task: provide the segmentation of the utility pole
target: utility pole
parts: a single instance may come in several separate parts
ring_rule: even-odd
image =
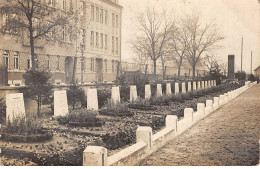
[[[252,73],[252,59],[253,51],[251,51],[251,75]]]
[[[243,58],[243,37],[242,35],[242,39],[241,50],[241,72],[242,72]]]

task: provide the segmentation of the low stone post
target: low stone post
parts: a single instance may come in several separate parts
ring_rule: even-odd
[[[206,103],[206,108],[208,112],[206,113],[209,113],[213,112],[213,101],[211,100],[207,100]]]
[[[167,115],[166,118],[166,128],[170,128],[175,130],[175,134],[177,131],[177,127],[178,117],[174,115]]]
[[[147,153],[149,152],[152,147],[152,129],[153,128],[144,126],[140,126],[137,128],[136,135],[136,141],[137,143],[141,141],[143,141],[147,144],[147,148],[146,149]]]
[[[170,82],[169,84],[168,82],[166,85],[166,95],[170,96],[171,94],[172,96],[171,86]]]
[[[91,89],[88,89],[87,92],[87,109],[90,110],[97,110],[99,109],[98,105],[98,102],[97,89],[95,88]]]
[[[202,87],[200,88],[205,89],[205,81],[201,81],[201,85]]]
[[[194,81],[193,84],[193,91],[197,90],[196,81]]]
[[[197,89],[200,90],[201,88],[201,81],[198,81],[198,85]]]
[[[219,106],[222,106],[223,105],[225,100],[223,99],[225,99],[225,95],[220,95],[219,98]]]
[[[179,94],[179,83],[175,83],[175,95]]]
[[[219,97],[214,97],[214,99],[213,110],[217,110],[219,106]]]
[[[137,97],[137,91],[136,86],[130,86],[130,102],[136,101]]]
[[[193,109],[191,108],[185,108],[184,111],[184,119],[187,120],[187,121],[192,123],[193,121]]]
[[[151,89],[150,85],[145,85],[145,99],[150,99],[151,97]]]
[[[195,121],[198,120],[199,120],[204,117],[205,113],[205,104],[203,103],[198,103],[197,106],[197,113],[194,114],[198,114],[198,116],[195,120]]]
[[[120,103],[120,90],[119,86],[115,87],[112,87],[111,94],[111,98],[114,103]]]
[[[188,82],[188,92],[192,91],[191,90],[191,82]]]
[[[83,166],[107,166],[107,149],[103,147],[99,146],[87,146],[83,153]]]
[[[182,93],[186,93],[186,87],[185,82],[182,82]]]
[[[157,84],[157,95],[155,96],[160,97],[162,96],[162,88],[161,84]]]

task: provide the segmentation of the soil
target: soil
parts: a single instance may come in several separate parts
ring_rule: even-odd
[[[229,103],[225,105],[203,120],[201,121],[178,137],[171,141],[166,145],[141,162],[139,165],[152,166],[238,166],[236,165],[244,166],[257,165],[259,161],[259,150],[260,108],[260,85],[258,84],[241,95]]]
[[[83,151],[88,145],[105,146],[102,141],[101,137],[108,133],[115,133],[119,130],[125,128],[131,129],[133,131],[137,129],[138,125],[150,125],[154,117],[158,117],[162,118],[166,115],[172,114],[178,116],[179,118],[183,116],[183,109],[186,107],[194,107],[198,103],[205,103],[207,99],[211,99],[215,96],[219,96],[220,92],[216,93],[191,100],[188,100],[183,103],[174,103],[169,106],[156,106],[157,110],[144,111],[142,110],[130,109],[135,115],[131,117],[121,117],[98,115],[98,118],[106,123],[101,127],[93,127],[89,128],[83,127],[68,127],[64,125],[59,125],[57,121],[51,117],[51,113],[46,110],[41,119],[43,122],[43,127],[51,130],[54,135],[52,139],[44,142],[34,143],[16,143],[0,141],[0,146],[2,149],[2,153],[4,160],[2,161],[4,165],[16,165],[16,163],[10,163],[7,159],[23,161],[23,163],[17,162],[17,165],[22,165],[26,163],[26,165],[75,165],[81,166],[82,164]],[[113,155],[129,145],[127,145],[115,150],[108,150],[108,156]],[[153,130],[154,134],[160,130],[161,129]]]

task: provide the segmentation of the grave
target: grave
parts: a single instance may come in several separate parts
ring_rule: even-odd
[[[161,84],[157,84],[157,95],[155,96],[159,97],[162,96],[162,88]]]
[[[26,117],[25,111],[25,107],[24,102],[23,93],[15,93],[11,94],[7,94],[6,97],[6,121],[8,121],[12,122],[14,117],[15,118]]]
[[[130,86],[130,102],[136,101],[137,97],[137,91],[136,86]]]
[[[197,89],[200,90],[201,88],[201,81],[198,81],[198,82],[197,86],[198,84]]]
[[[120,103],[120,90],[118,86],[116,87],[112,87],[112,89],[111,98],[114,103]]]
[[[67,96],[67,92],[66,90],[62,90],[60,91],[54,91],[54,115],[55,117],[60,116],[65,116],[69,113],[68,109]]]
[[[179,94],[179,83],[175,83],[175,95]]]
[[[182,93],[186,93],[186,87],[185,82],[182,82]]]
[[[150,85],[145,85],[145,99],[150,99],[151,97],[151,89]]]
[[[191,82],[188,82],[188,92],[192,91],[191,90]]]
[[[166,95],[171,95],[172,93],[171,89],[171,85],[172,84],[168,83],[166,85]]]
[[[205,89],[205,81],[201,81],[201,88],[204,89]]]
[[[208,81],[205,81],[205,89],[209,88],[208,87]]]
[[[90,110],[98,110],[98,104],[97,89],[95,88],[91,89],[88,89],[87,92],[87,109]]]
[[[193,91],[197,90],[196,81],[194,81],[193,84]]]

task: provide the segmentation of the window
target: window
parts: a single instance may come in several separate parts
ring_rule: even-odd
[[[19,68],[19,53],[18,52],[14,52],[14,69],[18,70]]]
[[[90,45],[93,46],[94,46],[94,31],[91,31]]]
[[[47,71],[48,70],[50,70],[50,55],[47,55],[46,62]]]
[[[94,16],[94,5],[91,5],[91,20],[95,21],[94,20],[95,17]]]
[[[35,59],[35,68],[38,69],[39,67],[39,61],[38,54],[35,54],[34,61]]]
[[[100,34],[100,47],[102,50],[104,46],[103,43],[104,43],[103,40],[103,34]]]
[[[71,44],[72,40],[72,26],[69,26],[68,31],[68,42],[70,42]]]
[[[62,35],[61,39],[62,41],[66,41],[66,37],[65,26],[62,26]]]
[[[108,11],[105,11],[105,24],[109,23],[107,22],[108,20]]]
[[[118,46],[119,48],[118,43],[118,37],[116,37],[116,54],[118,54]]]
[[[115,27],[115,15],[116,14],[112,13],[112,27]]]
[[[27,59],[27,69],[29,70],[31,67],[31,56],[28,56]]]
[[[90,64],[91,68],[91,71],[94,72],[94,58],[91,58],[91,66]]]
[[[116,28],[118,28],[119,23],[119,19],[117,14],[116,16]]]
[[[80,15],[82,16],[86,16],[86,9],[85,2],[82,2],[81,0],[80,5]]]
[[[114,36],[112,36],[112,52],[114,55]]]
[[[63,10],[66,11],[67,9],[67,4],[66,0],[63,0]]]
[[[107,51],[107,41],[108,43],[107,39],[107,35],[105,35],[105,48]]]
[[[55,27],[53,27],[51,26],[54,24],[52,22],[48,21],[47,22],[47,27],[51,27],[53,28],[51,28],[47,34],[46,34],[49,39],[54,39],[55,31]]]
[[[103,14],[104,10],[102,9],[101,8],[100,15],[100,23],[103,24]]]
[[[114,74],[114,60],[112,60],[112,71]]]
[[[59,71],[60,71],[60,56],[57,56],[56,66],[56,70]]]
[[[4,63],[4,67],[8,69],[9,67],[9,52],[7,51],[5,51],[3,55]]]
[[[37,18],[33,18],[32,23],[33,21],[33,26],[35,29],[33,33],[33,36],[37,36],[39,34],[40,24],[40,20]]]
[[[84,71],[85,69],[85,57],[82,57],[81,60],[81,71]]]
[[[107,72],[107,59],[105,59],[104,62],[105,72]]]
[[[81,29],[80,31],[80,35],[81,39],[80,44],[82,45],[86,44],[85,43],[86,32],[85,29]]]
[[[99,34],[100,33],[96,32],[96,48],[100,47],[99,46]]]
[[[96,7],[96,22],[99,22],[99,9],[100,8]]]

